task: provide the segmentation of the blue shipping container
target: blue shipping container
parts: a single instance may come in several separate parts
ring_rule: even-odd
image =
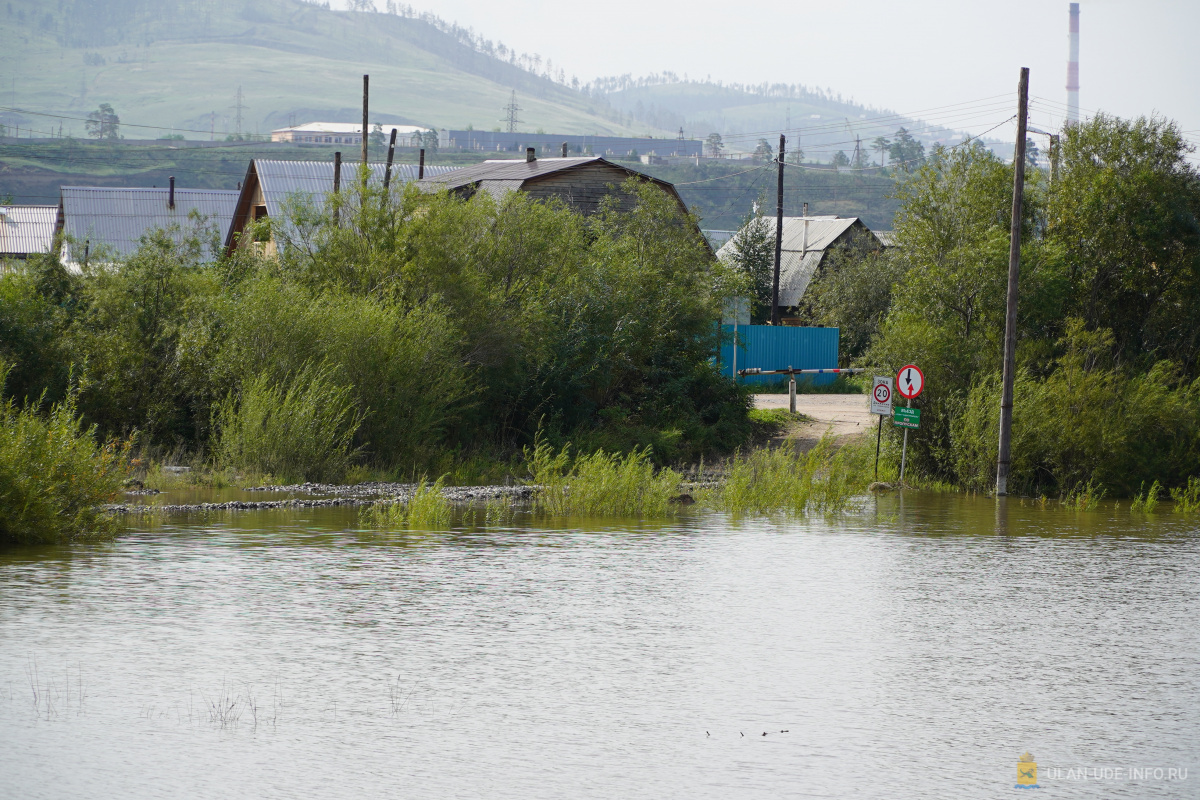
[[[827,328],[754,325],[747,326],[739,325],[736,332],[738,344],[737,369],[757,368],[774,370],[791,368],[800,369],[833,369],[838,367],[839,328]],[[720,354],[720,364],[724,374],[733,375],[733,341],[734,325],[722,325],[724,334]],[[738,380],[750,383],[775,383],[787,380],[786,376],[748,376]],[[833,382],[837,375],[797,376],[797,380],[808,379],[819,385]]]

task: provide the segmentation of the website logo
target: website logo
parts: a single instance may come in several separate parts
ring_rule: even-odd
[[[1017,783],[1014,788],[1021,789],[1036,789],[1041,788],[1037,783],[1037,765],[1033,756],[1027,751],[1019,757],[1017,771],[1018,774]]]

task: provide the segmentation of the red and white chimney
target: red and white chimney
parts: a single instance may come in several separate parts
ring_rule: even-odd
[[[1078,2],[1071,2],[1069,6],[1069,58],[1067,72],[1067,125],[1074,125],[1079,123],[1079,70],[1080,12]]]

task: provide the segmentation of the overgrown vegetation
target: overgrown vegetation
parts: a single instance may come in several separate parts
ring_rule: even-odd
[[[41,414],[38,403],[19,406],[11,398],[0,401],[0,544],[38,544],[106,537],[116,531],[116,520],[99,506],[113,500],[120,490],[129,443],[111,441],[101,445],[96,441],[94,427],[85,427],[77,414],[75,394],[71,393]],[[9,367],[0,361],[0,385],[9,374]]]
[[[867,490],[872,454],[866,446],[852,445],[839,448],[828,435],[815,447],[805,453],[799,453],[790,441],[779,447],[758,449],[745,454],[740,453],[727,463],[725,479],[714,488],[704,492],[698,500],[702,505],[737,515],[752,515],[785,512],[796,514],[808,512],[837,512],[843,510],[851,499]]]
[[[1029,171],[1023,213],[1011,490],[1069,498],[1134,495],[1146,483],[1182,490],[1200,469],[1200,175],[1187,159],[1191,149],[1175,124],[1156,117],[1126,120],[1101,115],[1063,132],[1058,179],[1051,186],[1044,172]],[[920,477],[985,491],[994,486],[1012,188],[1012,167],[976,145],[934,150],[925,164],[900,185],[895,247],[820,275],[812,289],[824,310],[823,323],[842,327],[844,347],[864,366],[895,370],[910,361],[924,368],[927,388],[914,405],[922,410],[921,431],[909,437],[909,470]]]
[[[671,500],[679,494],[681,476],[672,469],[655,470],[649,448],[635,449],[623,456],[599,450],[571,458],[569,445],[557,451],[544,441],[539,440],[526,454],[532,481],[539,487],[535,499],[536,510],[560,516],[643,517],[662,517],[667,513]]]
[[[443,497],[444,476],[431,484],[424,477],[419,481],[410,497],[405,500],[398,499],[365,507],[360,513],[360,521],[368,528],[384,531],[396,531],[406,529],[431,530],[443,530],[449,526],[452,518],[452,508],[450,502]]]
[[[271,475],[280,480],[341,480],[352,468],[400,479],[416,474],[448,474],[455,481],[500,479],[539,429],[557,447],[570,440],[589,451],[652,453],[659,464],[733,450],[751,436],[748,391],[719,374],[710,357],[718,345],[718,311],[737,281],[709,252],[695,224],[669,195],[647,182],[629,181],[596,216],[586,218],[556,202],[536,202],[517,192],[499,201],[485,192],[469,200],[349,179],[334,208],[293,203],[290,217],[252,235],[272,234],[282,245],[277,258],[242,249],[211,263],[213,229],[200,224],[177,244],[178,232],[156,231],[128,259],[94,258],[76,275],[50,257],[36,258],[0,279],[0,355],[14,362],[11,396],[64,398],[71,364],[78,375],[78,412],[105,437],[137,435],[145,463],[186,463],[214,475]]]

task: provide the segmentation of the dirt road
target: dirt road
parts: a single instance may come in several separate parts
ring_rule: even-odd
[[[840,438],[871,432],[878,422],[869,412],[868,396],[864,394],[799,394],[797,400],[796,411],[809,417],[810,421],[794,424],[782,438],[794,439],[803,451],[815,445],[826,432]],[[760,409],[789,408],[789,398],[787,394],[755,394],[754,399],[755,407]]]

